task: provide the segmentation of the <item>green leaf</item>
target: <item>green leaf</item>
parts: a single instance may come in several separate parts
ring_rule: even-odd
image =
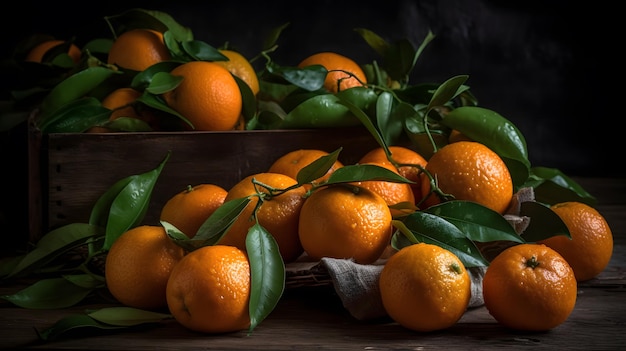
[[[171,314],[160,313],[122,306],[123,307],[114,307],[104,308],[88,313],[88,316],[99,322],[115,326],[134,326],[149,323],[156,323],[173,318]]]
[[[342,148],[340,148],[332,152],[319,158],[301,169],[298,173],[296,178],[299,185],[307,184],[311,183],[324,176],[330,170],[337,160]]]
[[[229,59],[224,55],[216,48],[203,41],[197,40],[191,40],[182,42],[182,46],[183,50],[195,60],[202,61],[228,61]]]
[[[522,202],[521,205],[520,215],[529,217],[530,221],[528,226],[522,234],[523,238],[528,242],[534,242],[546,239],[553,236],[560,235],[564,235],[571,238],[569,230],[565,224],[556,213],[547,206],[543,205],[540,203],[532,201]]]
[[[305,101],[288,113],[277,128],[284,129],[315,128],[336,128],[341,127],[356,126],[360,124],[359,120],[351,113],[345,105],[339,102],[339,97],[333,94],[324,94],[322,95],[317,95]]]
[[[473,242],[456,226],[445,219],[427,212],[418,211],[393,221],[396,228],[398,227],[397,222],[401,222],[418,241],[411,243],[424,242],[434,244],[447,249],[457,255],[466,267],[487,266],[488,263]],[[395,240],[396,245],[401,241]],[[399,250],[402,247],[394,247]]]
[[[69,102],[48,115],[45,119],[38,121],[37,126],[43,133],[47,133],[51,130],[59,130],[63,128],[63,125],[67,123],[66,120],[70,120],[75,119],[74,115],[79,115],[79,118],[91,118],[92,115],[97,117],[94,122],[104,121],[108,120],[111,111],[103,107],[98,99],[91,97],[79,98]]]
[[[357,164],[353,165],[346,165],[343,167],[339,168],[332,173],[326,183],[322,185],[327,185],[345,183],[349,183],[362,181],[377,180],[401,183],[413,183],[413,182],[390,170],[380,166],[372,164]]]
[[[176,87],[182,79],[182,77],[175,77],[169,74],[173,69],[181,64],[181,62],[171,61],[163,61],[152,65],[143,71],[137,73],[133,78],[130,85],[134,89],[140,91],[148,90],[154,94],[160,94],[166,91],[168,91]],[[159,75],[159,73],[169,73],[165,75]],[[158,80],[153,84],[154,79]]]
[[[169,151],[163,161],[153,170],[130,178],[130,180],[119,192],[112,201],[106,226],[106,233],[104,245],[105,250],[109,249],[115,240],[125,232],[141,223],[147,211],[155,184],[159,177],[163,168],[170,157]]]
[[[509,168],[515,186],[519,187],[525,182],[529,175],[529,171],[530,163],[528,159],[528,154],[526,142],[524,137],[518,128],[508,120],[496,112],[485,108],[470,106],[455,108],[444,116],[442,123],[451,128],[459,131],[471,139],[486,145],[500,156]]]
[[[597,199],[575,181],[557,169],[544,167],[532,167],[530,176],[525,185],[534,188],[535,200],[544,204],[553,205],[560,202],[573,201],[581,202],[593,207],[597,206]]]
[[[74,248],[84,244],[94,238],[103,234],[101,229],[92,225],[80,223],[71,223],[47,233],[40,238],[34,249],[25,255],[23,257],[13,270],[9,276],[11,277],[43,267],[62,254]]]
[[[86,330],[100,330],[107,331],[123,329],[128,327],[115,326],[101,323],[86,315],[70,315],[59,320],[51,327],[38,332],[39,338],[44,341],[52,341],[68,335],[72,332],[81,333],[79,334],[84,335]]]
[[[81,301],[94,290],[91,288],[86,288],[79,286],[64,278],[52,278],[40,280],[15,294],[2,296],[0,297],[20,307],[30,309],[60,309],[70,307]]]
[[[459,200],[452,200],[430,207],[424,211],[442,218],[453,224],[467,236],[470,240],[479,242],[500,241],[510,241],[520,243],[525,242],[515,231],[509,223],[502,215],[488,208],[474,202]]]
[[[191,30],[177,22],[172,16],[165,12],[138,8],[133,8],[116,15],[110,16],[106,16],[105,19],[115,31],[118,35],[125,31],[136,28],[142,28],[153,29],[162,32],[170,31],[172,36],[179,41],[193,40],[193,34]]]
[[[453,99],[463,91],[464,91],[463,84],[467,81],[468,77],[467,75],[461,75],[450,78],[440,85],[432,96],[427,108],[429,110],[438,106],[445,106],[449,101]]]
[[[234,75],[233,77],[237,83],[241,93],[242,97],[242,115],[244,116],[244,120],[247,121],[251,120],[256,114],[257,110],[257,100],[249,85],[245,81]]]
[[[251,332],[272,312],[279,301],[284,291],[286,275],[284,263],[280,254],[278,246],[273,236],[257,223],[249,229],[246,239],[246,250],[249,257],[251,273],[251,292],[249,305],[249,309],[251,324],[249,330]]]
[[[164,100],[157,95],[150,93],[150,89],[148,87],[146,90],[136,101],[144,104],[150,107],[167,113],[171,115],[175,116],[184,122],[188,125],[193,128],[193,124],[187,119],[176,111],[168,106],[164,101]]]
[[[87,51],[93,54],[101,54],[105,55],[109,52],[114,40],[110,38],[96,38],[88,41],[83,47],[83,51]]]
[[[381,57],[385,56],[391,46],[388,42],[378,35],[372,31],[364,28],[355,28],[355,31],[360,34],[362,38],[366,41],[368,45],[378,53]]]
[[[267,71],[273,75],[280,77],[297,87],[310,91],[318,90],[322,88],[328,71],[323,65],[314,65],[302,68],[284,66],[280,66],[271,62],[266,65]]]
[[[88,98],[83,98],[73,101],[58,109],[48,117],[45,124],[41,125],[39,128],[43,134],[56,133],[81,133],[86,131],[91,127],[103,124],[108,121],[112,111],[103,107],[97,99],[90,97]]]
[[[83,288],[87,289],[91,289],[104,288],[105,286],[104,277],[100,276],[96,276],[92,274],[81,274],[67,275],[67,274],[62,276],[63,278],[76,285]]]
[[[208,245],[216,244],[245,209],[251,201],[249,197],[241,198],[228,200],[215,210],[207,220],[203,223],[195,234],[192,239],[200,241]]]
[[[47,117],[61,107],[75,100],[83,97],[109,78],[115,74],[122,74],[122,72],[98,66],[96,67],[89,67],[70,76],[55,86],[43,100],[41,106],[41,115],[40,120],[44,125]]]
[[[105,228],[108,220],[111,206],[118,195],[137,175],[133,175],[119,180],[109,188],[99,197],[91,211],[89,220],[89,224],[97,227]]]
[[[283,30],[287,28],[290,24],[291,23],[287,22],[285,23],[272,29],[264,41],[262,47],[264,51],[268,50],[275,46]]]

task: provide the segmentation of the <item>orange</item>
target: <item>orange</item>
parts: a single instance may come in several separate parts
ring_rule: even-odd
[[[613,237],[611,229],[603,216],[594,208],[586,204],[578,202],[564,202],[550,206],[552,210],[558,215],[567,227],[572,239],[562,235],[556,236],[540,241],[561,254],[571,266],[574,271],[577,281],[585,281],[593,278],[605,269],[611,259],[613,250]]]
[[[61,40],[47,40],[32,48],[28,53],[24,61],[41,63],[46,53],[53,48],[66,43],[65,41]],[[81,51],[76,45],[72,43],[69,48],[68,54],[74,63],[79,63],[81,56]]]
[[[460,141],[473,141],[473,140],[457,130],[453,129],[450,133],[448,139],[449,143],[452,143]]]
[[[156,63],[168,60],[171,58],[169,50],[164,43],[163,34],[158,31],[150,29],[143,29],[133,29],[122,33],[116,38],[111,47],[108,54],[107,63],[116,65],[122,68],[137,71],[142,71]]]
[[[127,117],[141,120],[149,124],[154,127],[156,124],[156,117],[152,112],[136,102],[137,99],[142,96],[142,92],[129,87],[122,87],[114,90],[104,97],[101,103],[102,106],[112,110],[109,120],[112,121],[122,117]]]
[[[190,330],[206,333],[226,333],[246,329],[250,324],[249,311],[248,307],[251,287],[250,272],[250,267],[247,255],[243,251],[231,246],[215,245],[202,247],[187,254],[173,269],[168,280],[166,290],[167,302],[170,312],[179,323]]]
[[[353,185],[330,185],[316,190],[307,198],[301,210],[298,230],[300,240],[305,251],[311,259],[318,260],[324,257],[351,259],[360,264],[370,264],[379,259],[389,243],[392,234],[391,213],[384,199],[373,191]]]
[[[255,96],[259,92],[260,88],[257,74],[250,62],[240,53],[236,51],[223,49],[225,50],[219,50],[224,56],[228,57],[229,61],[216,61],[214,62],[226,68],[231,73],[244,81],[249,86]]]
[[[213,213],[219,207],[223,204],[227,194],[226,189],[214,184],[199,184],[194,186],[189,186],[184,190],[176,194],[167,201],[161,209],[160,220],[167,222],[173,225],[189,237],[194,237],[200,227]]]
[[[239,122],[242,109],[242,95],[234,78],[227,69],[216,63],[204,61],[190,61],[182,64],[173,69],[170,74],[183,77],[182,82],[174,89],[165,93],[163,97],[168,105],[182,115],[191,122],[195,130],[212,131],[218,131],[233,130]]]
[[[298,174],[301,169],[307,166],[321,157],[328,155],[329,153],[325,151],[317,149],[299,149],[287,153],[275,160],[269,168],[268,172],[284,174],[296,179]],[[327,180],[336,169],[343,167],[343,164],[338,160],[336,160],[332,167],[328,170],[326,174],[315,181],[315,183],[320,183]]]
[[[567,319],[573,310],[576,302],[577,294],[577,284],[573,270],[564,258],[557,252],[543,244],[520,244],[505,249],[493,259],[487,269],[483,278],[483,293],[484,303],[490,314],[501,324],[512,329],[532,331],[546,331],[559,325]]]
[[[507,210],[513,195],[513,185],[511,175],[503,160],[493,151],[483,144],[469,141],[460,141],[446,145],[440,149],[429,159],[425,169],[436,179],[439,189],[445,193],[452,195],[455,199],[473,201],[502,214]],[[441,199],[435,194],[428,196],[430,189],[430,178],[423,174],[422,181],[422,194],[427,197],[420,207],[425,208],[440,203]]]
[[[405,328],[422,332],[427,332],[445,329],[451,327],[462,317],[468,306],[471,295],[471,282],[469,274],[460,260],[455,254],[439,246],[425,243],[418,243],[401,249],[387,260],[381,272],[379,279],[379,287],[384,308],[390,317]]]
[[[345,90],[354,87],[361,86],[367,83],[367,79],[363,70],[355,61],[345,56],[332,52],[320,52],[307,57],[298,64],[298,68],[302,68],[314,65],[320,65],[325,67],[329,71],[324,82],[324,88],[335,94],[341,90]]]
[[[127,306],[141,309],[156,310],[167,307],[166,296],[166,287],[170,273],[176,264],[181,260],[185,253],[183,249],[175,244],[167,235],[164,228],[160,226],[150,226],[146,225],[133,228],[122,234],[112,245],[106,256],[105,269],[105,280],[109,291],[119,302]]]
[[[276,195],[271,194],[266,187],[253,183],[253,179],[269,187],[276,189],[285,189],[296,184],[296,180],[291,177],[282,174],[265,172],[251,175],[241,180],[228,191],[225,201],[247,197],[258,193],[263,193],[263,200],[256,214],[259,224],[269,232],[277,242],[280,253],[285,263],[292,262],[302,254],[303,250],[298,235],[298,222],[301,209],[305,200],[306,189],[302,186]],[[245,241],[249,228],[255,223],[252,217],[253,212],[259,201],[259,196],[253,196],[242,214],[237,219],[218,243],[225,245],[233,245],[245,251]]]
[[[415,204],[415,197],[410,183],[401,183],[378,180],[368,181],[356,182],[355,184],[359,186],[373,191],[382,197],[388,206],[396,205],[402,203],[408,203],[412,208]],[[364,164],[373,164],[387,169],[399,175],[397,168],[390,163],[386,162],[372,162]],[[394,216],[404,213],[404,210],[392,209],[391,212]]]
[[[425,167],[427,163],[427,160],[417,152],[406,147],[400,146],[389,146],[392,160],[398,165],[397,170],[400,175],[414,182],[411,186],[416,203],[418,201],[422,199],[421,189],[421,181],[420,177],[421,171],[418,166]],[[380,148],[373,149],[361,157],[358,163],[375,163],[388,162],[387,156],[383,147],[378,147]]]

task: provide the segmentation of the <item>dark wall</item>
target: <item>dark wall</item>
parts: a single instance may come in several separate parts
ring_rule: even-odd
[[[439,82],[458,74],[469,74],[468,83],[482,106],[497,111],[517,125],[526,137],[532,165],[556,167],[571,175],[609,175],[618,173],[617,164],[608,164],[602,155],[617,146],[612,125],[602,123],[613,120],[613,97],[607,85],[617,68],[610,63],[617,60],[613,40],[617,40],[614,6],[605,1],[574,5],[568,1],[519,1],[459,0],[389,1],[376,3],[328,0],[298,4],[292,1],[224,1],[199,5],[194,1],[154,1],[126,1],[88,2],[70,10],[54,2],[32,5],[27,1],[18,2],[16,12],[2,12],[13,21],[2,20],[3,31],[19,35],[3,35],[7,40],[4,51],[22,35],[38,32],[52,33],[61,38],[76,36],[78,43],[109,33],[103,17],[135,7],[164,11],[193,30],[196,37],[216,46],[229,42],[249,57],[257,54],[268,31],[286,22],[291,23],[279,41],[279,48],[273,57],[282,64],[295,65],[304,57],[316,51],[328,50],[342,53],[362,63],[380,59],[352,29],[358,27],[368,28],[390,41],[408,37],[417,47],[429,29],[437,36],[420,58],[411,78],[413,82]]]

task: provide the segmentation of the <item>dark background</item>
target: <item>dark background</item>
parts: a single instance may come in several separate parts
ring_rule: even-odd
[[[64,39],[75,38],[79,44],[99,36],[111,36],[103,18],[136,7],[167,12],[180,23],[192,29],[196,38],[215,46],[228,42],[250,58],[257,55],[269,30],[290,22],[278,41],[279,47],[272,57],[282,65],[295,65],[304,57],[318,51],[334,51],[353,58],[361,64],[381,59],[353,29],[359,27],[370,29],[389,41],[407,38],[417,47],[430,29],[436,36],[419,59],[410,82],[441,82],[460,73],[469,75],[468,84],[482,107],[495,110],[518,126],[526,138],[532,165],[558,168],[570,175],[621,175],[620,162],[612,161],[605,155],[625,149],[617,144],[618,135],[616,109],[618,87],[614,87],[623,65],[618,53],[623,37],[619,37],[616,6],[607,1],[582,2],[558,1],[433,0],[369,2],[335,1],[298,2],[290,1],[227,1],[199,3],[195,1],[112,1],[103,2],[84,2],[79,6],[69,7],[57,2],[34,3],[23,0],[14,4],[15,10],[2,12],[4,55],[23,37],[33,33],[48,33]]]
[[[227,41],[249,58],[258,55],[268,31],[285,23],[290,23],[278,42],[279,48],[272,56],[279,64],[295,66],[303,58],[317,51],[334,51],[345,55],[360,63],[369,63],[380,58],[353,29],[359,27],[370,29],[389,41],[407,38],[417,47],[430,29],[436,36],[420,57],[411,77],[411,83],[431,82],[438,83],[458,74],[470,75],[467,83],[481,106],[496,111],[516,124],[526,137],[531,165],[557,168],[571,176],[622,176],[623,143],[618,141],[623,136],[618,91],[623,68],[621,25],[616,19],[620,13],[611,1],[584,2],[527,0],[523,1],[467,0],[382,1],[378,2],[334,1],[299,2],[295,1],[222,1],[218,2],[174,1],[116,1],[75,3],[18,1],[1,13],[2,55],[6,57],[20,40],[33,33],[47,33],[62,39],[74,38],[79,45],[98,36],[110,36],[103,16],[117,14],[134,7],[167,12],[180,23],[192,29],[196,38],[217,47]],[[20,176],[24,170],[11,164],[9,156],[9,165],[3,174]],[[14,158],[21,158],[19,149],[4,150]]]

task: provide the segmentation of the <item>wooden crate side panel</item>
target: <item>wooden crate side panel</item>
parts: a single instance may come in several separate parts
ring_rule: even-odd
[[[169,198],[189,185],[204,183],[215,183],[227,189],[246,176],[266,171],[274,160],[292,150],[303,148],[317,148],[330,152],[342,147],[340,159],[345,164],[354,163],[367,151],[378,146],[372,136],[363,129],[350,129],[287,131],[250,131],[213,133],[209,132],[201,133],[92,134],[48,135],[48,184],[44,188],[48,194],[43,213],[46,217],[47,227],[43,230],[50,230],[69,223],[87,222],[93,205],[106,190],[120,179],[152,170],[171,152],[170,156],[155,187],[145,222],[149,224],[158,224],[160,209]]]

